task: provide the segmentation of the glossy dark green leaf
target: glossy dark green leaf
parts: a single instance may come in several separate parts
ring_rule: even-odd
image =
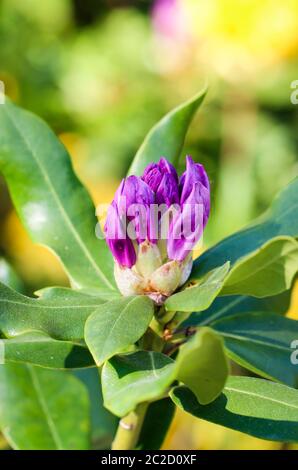
[[[163,354],[151,351],[136,351],[138,352],[115,356],[105,363],[102,372],[102,385],[105,407],[114,414],[120,417],[124,416],[131,411],[140,403],[156,399],[162,396],[173,381],[175,377],[175,364],[173,360]]]
[[[168,398],[165,398],[149,404],[145,418],[137,446],[137,449],[148,450],[157,450],[161,448],[167,432],[173,419],[176,408],[172,400]]]
[[[276,314],[271,314],[268,312],[260,312],[258,313],[249,313],[227,317],[212,324],[212,328],[220,334],[221,334],[224,340],[226,349],[233,360],[248,369],[260,375],[277,380],[295,388],[298,387],[298,366],[290,361],[293,350],[291,346],[293,342],[298,339],[298,321],[289,319]]]
[[[83,294],[82,297],[79,292],[72,293],[68,289],[65,297],[61,296],[57,298],[45,299],[41,298],[37,299],[30,298],[16,292],[3,284],[0,283],[0,333],[2,337],[9,338],[23,334],[31,330],[42,332],[54,339],[69,340],[81,340],[84,336],[84,326],[87,318],[103,301],[99,298]]]
[[[102,382],[104,401],[105,406],[113,413],[120,417],[124,416],[142,402],[157,400],[165,394],[172,383],[176,380],[182,381],[192,389],[202,403],[208,403],[215,399],[224,387],[228,372],[228,367],[223,348],[223,342],[219,336],[207,328],[204,328],[181,349],[176,361],[161,353],[149,351],[139,351],[132,353],[115,356],[105,363],[102,372]]]
[[[296,178],[283,190],[273,202],[271,208],[255,221],[246,228],[226,238],[214,246],[207,250],[195,260],[193,270],[191,275],[192,279],[197,279],[206,273],[229,260],[232,265],[240,258],[248,254],[257,249],[272,238],[278,236],[298,236],[298,206],[297,202],[298,184],[298,178]]]
[[[67,301],[77,300],[82,301],[80,300],[86,299],[87,301],[94,302],[102,303],[120,298],[122,296],[115,291],[99,289],[93,290],[85,290],[87,289],[76,290],[69,288],[57,286],[52,286],[50,287],[42,288],[35,292],[35,295],[43,300],[53,300],[57,301],[59,300],[69,302]],[[94,300],[95,297],[98,300]]]
[[[198,326],[211,325],[214,321],[236,314],[251,312],[265,311],[284,315],[289,309],[291,298],[291,290],[287,290],[282,293],[275,296],[260,298],[245,296],[229,296],[217,297],[209,308],[202,312],[193,312],[187,320],[183,324],[183,326]]]
[[[262,379],[242,377],[230,377],[222,394],[212,403],[206,406],[200,405],[193,393],[185,387],[177,387],[172,390],[171,396],[175,404],[185,411],[199,418],[257,437],[263,439],[286,442],[298,442],[298,391],[289,387]]]
[[[14,449],[29,450],[54,450],[71,449],[84,450],[89,447],[89,408],[87,391],[81,382],[68,373],[43,369],[36,367],[10,364],[0,366],[0,428],[6,439]]]
[[[165,305],[166,309],[170,311],[177,311],[186,312],[201,311],[207,309],[211,304],[222,288],[224,280],[228,273],[229,269],[229,262],[227,262],[222,266],[218,267],[196,282],[194,286],[188,287],[180,292],[171,296],[166,300]]]
[[[207,404],[213,401],[221,392],[225,384],[229,371],[229,366],[225,354],[222,339],[209,328],[201,328],[187,343],[180,347],[179,353],[176,360],[176,366],[177,370],[176,375],[177,379],[189,387],[195,394],[198,400],[202,404]]]
[[[128,347],[134,344],[145,332],[149,325],[154,313],[154,306],[152,301],[146,296],[135,296],[109,302],[101,306],[88,318],[85,328],[85,339],[97,365],[99,366],[113,355],[123,351]]]
[[[25,227],[35,242],[48,246],[58,257],[62,262],[75,288],[91,287],[103,287],[114,288],[113,279],[113,266],[112,259],[104,240],[98,240],[95,235],[95,228],[97,221],[95,215],[95,209],[89,195],[74,173],[68,153],[64,147],[44,122],[30,113],[21,109],[7,101],[0,109],[0,170],[3,174],[7,182],[13,202]]]
[[[162,155],[175,165],[178,161],[184,142],[187,131],[194,115],[201,104],[208,90],[205,88],[192,98],[174,109],[165,116],[151,129],[137,153],[127,174],[141,175],[144,169],[149,163],[158,161]]]
[[[18,291],[19,292],[23,292],[25,289],[24,285],[22,281],[10,264],[3,258],[0,257],[0,282]]]
[[[82,381],[88,391],[91,410],[91,427],[92,449],[109,449],[117,429],[118,419],[103,407],[103,400],[99,372],[98,368],[92,366],[92,368],[77,370],[73,372],[78,379]]]
[[[37,331],[30,331],[9,339],[0,339],[0,348],[2,349],[3,363],[26,363],[54,369],[82,368],[94,366],[94,361],[87,347],[81,342],[56,340],[45,334]]]
[[[231,295],[236,294],[260,297],[277,294],[289,289],[298,270],[298,243],[294,238],[288,237],[277,237],[270,240],[257,250],[242,258],[236,262],[227,276],[222,289],[219,295]]]

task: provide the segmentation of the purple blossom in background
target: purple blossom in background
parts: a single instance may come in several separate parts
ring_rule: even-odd
[[[188,38],[187,23],[182,5],[180,0],[155,0],[152,10],[152,17],[153,25],[157,33],[169,38],[170,39],[180,40],[184,40]]]

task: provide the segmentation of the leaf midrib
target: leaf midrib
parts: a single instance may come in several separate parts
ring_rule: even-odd
[[[276,403],[278,403],[284,406],[286,406],[290,408],[297,409],[298,411],[298,406],[291,404],[272,398],[273,397],[264,396],[260,394],[252,392],[245,391],[241,389],[237,389],[237,388],[229,386],[224,387],[224,391],[230,391],[239,393],[245,395],[262,399]]]
[[[29,152],[32,156],[52,194],[58,208],[62,216],[82,251],[93,267],[95,271],[106,285],[112,290],[114,290],[112,285],[107,278],[103,272],[102,272],[90,253],[70,219],[68,218],[67,213],[64,208],[55,189],[55,188],[43,167],[36,156],[30,144],[13,118],[10,114],[7,108],[5,107],[5,111],[8,117],[23,141]]]
[[[63,450],[64,447],[57,430],[54,422],[51,417],[50,412],[40,386],[38,378],[33,367],[28,365],[27,366],[28,370],[31,377],[32,383],[36,392],[38,401],[39,401],[42,410],[45,416],[48,427],[51,435],[56,446],[58,450]]]
[[[211,247],[194,260],[197,264],[202,257],[207,258],[211,253],[213,257],[218,250],[222,249],[222,246],[233,241],[233,243],[237,242],[243,235],[248,233],[248,230],[250,236],[267,224],[272,224],[273,220],[277,222],[281,221],[287,214],[291,212],[298,207],[298,202],[288,207],[284,212],[276,210],[276,207],[270,208],[255,221],[255,225],[249,225],[241,230],[220,241]],[[270,239],[266,238],[260,242],[259,247],[264,243]],[[288,234],[283,233],[283,235],[295,236],[298,234]],[[279,216],[275,216],[276,212],[278,212]],[[252,249],[248,254],[256,250]],[[280,236],[280,232],[275,235]],[[277,199],[276,202],[280,202]]]
[[[284,346],[278,345],[264,341],[256,339],[251,337],[247,337],[230,333],[223,332],[219,330],[216,330],[221,336],[245,342],[254,342],[254,343],[273,348],[279,349],[287,352],[291,352],[291,348],[287,348]]]
[[[203,319],[199,324],[201,326],[212,323],[219,318],[221,318],[222,314],[228,312],[230,308],[235,306],[239,304],[244,300],[245,300],[246,296],[241,296],[243,297],[239,297],[225,305],[225,306],[220,308],[220,309],[210,316]],[[199,313],[201,312],[196,312]]]
[[[30,298],[28,302],[23,302],[10,300],[6,299],[0,299],[0,303],[10,303],[16,305],[20,305],[29,308],[34,307],[32,308],[47,309],[45,310],[51,309],[55,309],[59,310],[66,309],[88,308],[92,309],[93,306],[95,310],[96,309],[100,306],[98,305],[91,304],[81,305],[68,305],[64,306],[58,305],[57,306],[53,305],[38,305],[34,304],[34,300],[33,298],[31,303]],[[35,302],[39,302],[38,298],[37,300],[36,298]]]
[[[298,249],[298,243],[296,247],[295,248],[293,242],[291,246],[287,253],[279,254],[272,258],[266,263],[260,264],[262,265],[252,271],[250,270],[247,275],[243,277],[242,276],[240,280],[233,282],[229,283],[229,278],[231,278],[234,273],[237,272],[237,269],[243,267],[246,263],[246,261],[249,261],[253,259],[249,257],[247,260],[240,261],[238,265],[236,264],[231,272],[228,276],[225,283],[224,282],[224,287],[234,287],[246,281],[250,278],[253,277],[259,272],[265,269],[269,266],[273,264],[278,260],[287,256]],[[287,241],[290,242],[290,240]]]
[[[101,358],[100,362],[102,362],[102,357],[103,357],[108,360],[108,356],[107,358],[105,353],[106,349],[106,346],[117,324],[122,318],[128,308],[135,302],[139,300],[137,297],[135,297],[127,303],[121,312],[117,317],[113,325],[104,341],[102,349],[102,353],[100,354],[100,358]],[[96,312],[94,312],[94,315],[96,315]],[[117,315],[117,310],[116,313]]]

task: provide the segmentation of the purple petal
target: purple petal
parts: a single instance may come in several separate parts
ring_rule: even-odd
[[[160,185],[165,174],[166,175],[171,175],[173,181],[178,185],[178,176],[176,170],[173,165],[169,162],[163,157],[156,163],[152,163],[147,166],[144,171],[142,179],[147,183],[154,192],[157,192]]]
[[[107,243],[111,251],[113,256],[117,261],[119,265],[124,266],[130,268],[136,263],[136,253],[132,242],[128,237],[124,240],[107,240]]]
[[[186,170],[180,178],[179,184],[181,193],[180,201],[182,205],[190,194],[195,183],[200,182],[210,193],[210,185],[208,177],[203,165],[198,163],[195,163],[191,157],[192,156],[186,156]]]
[[[179,192],[178,185],[174,177],[170,174],[164,174],[160,184],[156,192],[156,204],[166,204],[169,208],[173,204],[179,204]]]
[[[150,187],[155,193],[156,197],[156,204],[165,204],[169,207],[171,205],[175,203],[179,203],[179,199],[178,176],[176,171],[173,165],[164,158],[162,157],[158,163],[152,163],[146,167],[142,178]]]
[[[158,164],[160,169],[163,174],[168,173],[172,175],[177,183],[178,183],[178,176],[177,172],[175,168],[168,160],[163,157],[162,157],[159,162]]]
[[[145,168],[142,178],[144,182],[148,184],[151,189],[155,192],[157,189],[161,181],[163,175],[157,163],[152,163]]]
[[[192,190],[190,194],[183,204],[183,208],[186,205],[191,205],[192,214],[196,213],[195,212],[196,206],[201,206],[203,219],[203,228],[205,227],[209,217],[210,211],[210,191],[200,182],[196,182],[193,186]],[[193,227],[193,222],[192,225]]]
[[[168,257],[181,262],[193,249],[199,240],[203,233],[204,228],[208,220],[210,209],[210,191],[203,185],[201,181],[197,181],[196,183],[193,183],[190,193],[182,205],[180,214],[176,215],[170,228],[167,246]]]
[[[115,194],[114,199],[109,207],[106,222],[104,228],[108,245],[114,257],[120,265],[130,267],[136,263],[136,254],[132,240],[136,239],[139,244],[148,237],[149,229],[149,217],[148,213],[150,205],[154,202],[154,194],[150,187],[140,178],[135,176],[130,176],[122,181]]]
[[[203,232],[204,225],[203,222],[203,204],[198,204],[186,203],[179,214],[174,218],[170,228],[167,246],[167,251],[169,259],[180,261],[183,261],[192,250],[199,240]]]
[[[126,203],[126,210],[133,204],[140,204],[149,205],[154,202],[154,194],[151,188],[141,178],[132,175],[122,181],[115,195],[114,199],[119,209],[124,200]],[[122,200],[120,204],[120,196]]]
[[[106,241],[112,253],[113,257],[117,260],[118,264],[131,268],[136,262],[136,254],[135,249],[132,242],[128,237],[126,231],[126,218],[120,215],[116,204],[114,200],[109,207],[106,221],[104,229],[106,234]]]

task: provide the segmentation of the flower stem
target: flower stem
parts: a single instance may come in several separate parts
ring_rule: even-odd
[[[118,428],[112,446],[112,450],[131,450],[135,448],[138,440],[145,416],[147,411],[148,403],[142,403],[136,407],[136,409],[120,420]]]
[[[138,405],[135,410],[130,413],[120,420],[119,424],[112,446],[112,450],[134,450],[137,444],[149,403],[150,402],[145,402]],[[163,350],[165,343],[161,336],[162,336],[161,331],[163,331],[163,327],[159,325],[157,320],[154,320],[154,326],[161,329],[157,332],[152,326],[152,321],[150,327],[144,335],[139,344],[142,349],[161,352]]]

